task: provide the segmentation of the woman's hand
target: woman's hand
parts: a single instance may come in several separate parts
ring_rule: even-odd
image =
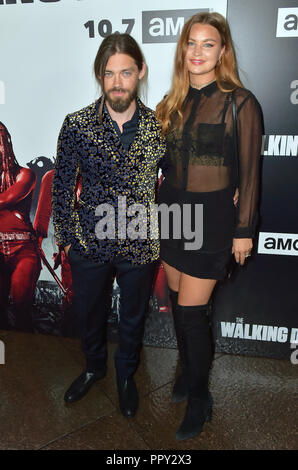
[[[245,260],[248,256],[250,256],[253,245],[252,239],[250,238],[234,238],[233,241],[232,253],[234,254],[236,262],[241,264],[242,265],[244,264]]]
[[[240,189],[236,188],[235,193],[233,197],[233,202],[235,207],[237,207],[239,198],[239,190]]]

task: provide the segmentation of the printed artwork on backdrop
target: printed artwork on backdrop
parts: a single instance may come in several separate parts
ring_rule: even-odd
[[[19,165],[14,154],[12,141],[9,132],[3,123],[0,123],[0,167],[1,172],[0,207],[0,329],[13,329],[30,332],[38,332],[67,335],[77,335],[72,309],[73,290],[70,265],[63,250],[59,250],[58,245],[50,257],[43,251],[43,242],[47,238],[52,212],[51,205],[52,185],[54,173],[53,160],[40,156],[27,163],[28,169]],[[160,264],[156,275],[152,299],[152,304],[158,312],[169,313],[168,292],[164,270]],[[119,313],[119,290],[115,281],[110,300],[110,322],[117,321]],[[47,270],[53,279],[52,281],[38,281],[42,265]],[[80,197],[82,183],[79,175],[76,186],[76,203]],[[56,273],[59,266],[61,274]]]
[[[0,187],[0,225],[1,229],[0,236],[0,311],[3,322],[2,327],[13,326],[18,329],[32,332],[31,317],[31,309],[33,304],[36,284],[38,279],[41,267],[36,238],[33,233],[30,217],[30,212],[34,190],[36,185],[36,176],[33,170],[20,166],[15,156],[10,134],[4,124],[0,122],[0,170],[1,174]],[[9,315],[7,310],[10,302],[12,307]]]
[[[1,59],[0,82],[0,111],[2,152],[0,159],[12,162],[0,190],[0,328],[16,329],[61,335],[76,335],[71,303],[73,294],[70,268],[64,253],[59,251],[54,238],[51,216],[51,189],[57,138],[65,116],[93,102],[100,94],[92,74],[92,65],[100,43],[109,34],[116,31],[129,33],[140,43],[145,56],[149,72],[146,86],[141,89],[141,98],[153,109],[170,87],[176,41],[185,21],[195,12],[209,9],[228,16],[235,43],[244,84],[254,93],[262,105],[265,121],[262,155],[262,177],[259,234],[253,256],[245,269],[239,270],[233,282],[219,285],[213,298],[213,325],[217,351],[291,358],[297,361],[297,301],[298,251],[297,202],[298,139],[297,132],[298,76],[295,62],[298,32],[298,12],[296,0],[288,0],[286,9],[280,0],[247,1],[243,0],[218,0],[200,1],[160,0],[124,2],[116,0],[113,8],[103,1],[100,10],[95,0],[0,0],[0,41]],[[165,275],[161,265],[157,273],[145,331],[145,344],[176,347]],[[116,337],[120,295],[118,285],[111,286],[109,326],[111,337]],[[274,42],[274,50],[264,50],[265,45]],[[80,181],[77,181],[77,199],[80,195]]]
[[[297,85],[297,66],[293,60],[297,46],[297,2],[291,0],[287,1],[287,8],[283,8],[280,0],[251,1],[248,5],[245,1],[229,0],[229,12],[228,17],[239,53],[238,59],[244,83],[249,83],[249,87],[259,99],[263,109],[265,129],[261,159],[260,215],[257,234],[251,259],[244,268],[239,269],[233,281],[217,286],[213,307],[214,323],[217,349],[224,352],[284,358],[290,359],[298,344],[297,331],[298,227],[296,214],[298,199],[297,184],[298,158],[298,142],[296,117]],[[274,55],[269,49],[261,53],[257,52],[259,43],[265,44],[274,43]],[[246,18],[245,26],[240,20]]]
[[[5,104],[5,85],[3,81],[0,81],[0,104]]]
[[[72,308],[73,291],[70,266],[64,252],[59,250],[55,242],[51,214],[51,193],[57,137],[65,115],[94,101],[100,95],[91,72],[92,64],[101,40],[112,32],[119,31],[133,35],[141,45],[147,62],[149,73],[146,101],[149,106],[154,107],[168,89],[171,76],[169,65],[173,62],[174,47],[184,23],[195,12],[212,8],[226,15],[226,0],[216,0],[201,2],[185,1],[182,9],[179,0],[165,1],[162,6],[157,0],[150,1],[150,10],[146,1],[135,1],[125,4],[117,0],[115,9],[111,10],[109,4],[103,4],[99,12],[94,0],[0,0],[0,25],[1,49],[0,96],[1,118],[12,138],[17,162],[33,178],[29,193],[24,190],[13,204],[8,199],[6,189],[1,189],[0,217],[2,237],[0,241],[1,250],[0,278],[1,286],[0,309],[0,328],[10,328],[43,333],[70,335],[76,334]],[[145,336],[150,344],[175,346],[165,272],[160,264],[156,275]],[[119,289],[115,281],[109,303],[111,331],[115,333],[119,310]],[[159,47],[168,58],[168,67],[160,68]],[[20,66],[25,69],[21,84],[14,79]],[[14,219],[17,213],[22,216],[23,225],[15,225]],[[77,200],[80,195],[80,180],[77,184]],[[13,191],[16,181],[12,181],[9,189]],[[18,45],[17,51],[13,48],[16,40]]]

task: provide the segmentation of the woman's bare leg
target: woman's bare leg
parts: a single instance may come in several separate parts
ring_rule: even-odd
[[[208,304],[212,293],[217,281],[212,279],[204,279],[198,278],[181,273],[179,285],[179,289],[178,304],[182,306],[190,306],[203,305]]]
[[[194,277],[183,273],[179,271],[175,268],[162,261],[163,266],[166,273],[169,288],[174,291],[179,293],[178,301],[179,305],[188,306],[203,305],[208,303],[212,293],[217,281],[212,279],[203,279]]]
[[[181,274],[182,273],[175,268],[167,264],[166,262],[162,261],[163,266],[166,273],[167,278],[168,286],[172,291],[178,292]]]

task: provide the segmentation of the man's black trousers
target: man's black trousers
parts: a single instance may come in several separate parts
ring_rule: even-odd
[[[144,329],[145,316],[147,311],[154,278],[156,263],[152,263],[144,265],[134,265],[130,262],[123,259],[119,259],[107,264],[99,264],[79,256],[71,247],[68,254],[69,261],[71,266],[74,295],[73,306],[77,322],[78,331],[82,341],[82,346],[86,359],[86,371],[98,371],[105,368],[107,359],[107,342],[106,337],[108,309],[107,304],[107,298],[111,289],[111,282],[115,275],[120,291],[119,343],[114,357],[117,376],[124,379],[133,375],[137,368]]]

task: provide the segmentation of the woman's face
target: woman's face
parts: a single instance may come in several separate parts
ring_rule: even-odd
[[[196,23],[191,28],[188,40],[187,50],[185,58],[186,64],[189,74],[190,82],[199,86],[207,83],[215,79],[215,68],[217,63],[224,51],[224,48],[221,43],[221,38],[219,33],[216,28],[210,25]]]

